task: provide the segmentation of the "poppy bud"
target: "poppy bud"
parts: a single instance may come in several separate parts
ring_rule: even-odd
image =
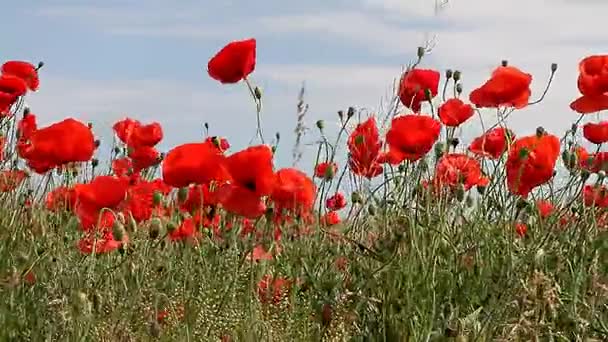
[[[94,157],[91,161],[91,164],[93,168],[97,167],[99,164],[99,160],[95,158]]]
[[[343,121],[344,113],[342,110],[339,110],[337,113],[339,118],[340,118],[341,121]]]
[[[204,125],[205,130],[208,131],[209,130],[209,126],[208,122],[205,122]]]
[[[436,159],[440,159],[443,155],[445,151],[445,145],[442,143],[440,142],[436,144],[434,150]]]
[[[349,106],[347,113],[347,117],[350,118],[353,116],[354,116],[355,112],[355,108],[351,106],[350,108]]]
[[[465,189],[463,184],[458,184],[458,186],[456,189],[456,190],[455,194],[458,201],[462,201],[464,199],[465,193]]]
[[[417,56],[420,60],[425,54],[425,52],[426,52],[424,47],[418,47],[417,50]]]
[[[323,130],[324,128],[324,122],[323,120],[319,120],[316,122],[316,126],[317,126],[319,130]]]
[[[454,81],[457,82],[461,79],[461,72],[459,70],[455,70],[457,71],[454,71],[453,76]]]
[[[375,216],[376,213],[376,209],[374,205],[370,204],[368,207],[368,214],[371,216]]]
[[[502,60],[501,63],[502,67],[507,67],[508,65],[508,61],[506,60]]]
[[[456,148],[459,144],[459,138],[453,138],[451,139],[450,140],[450,145],[454,148]]]
[[[526,148],[522,148],[519,153],[519,158],[522,159],[526,158],[529,154],[530,151]]]
[[[274,155],[276,153],[277,147],[276,145],[271,147],[271,151]]]
[[[431,90],[427,88],[424,91],[426,100],[429,101],[431,100],[433,96]]]
[[[351,202],[354,203],[362,203],[362,198],[359,192],[356,191],[351,194]]]
[[[43,61],[40,61],[38,64],[37,68],[35,69],[38,70],[39,70],[45,65]]]
[[[521,209],[525,209],[529,204],[525,199],[521,198],[520,198],[516,204],[516,207],[521,210]]]
[[[113,151],[115,154],[119,154],[121,151],[120,147],[115,147],[114,146]]]
[[[156,206],[160,205],[163,199],[163,194],[159,191],[155,191],[153,194],[153,204]]]
[[[177,229],[177,224],[172,221],[171,221],[167,223],[166,228],[167,228],[167,232],[170,233]]]
[[[553,73],[557,71],[558,67],[558,64],[556,63],[552,63],[551,66],[551,72],[553,72]]]
[[[159,218],[155,218],[151,220],[149,231],[149,238],[152,239],[157,239],[160,234],[160,232],[162,228],[162,223],[160,219]]]
[[[482,195],[485,193],[486,187],[487,186],[478,185],[476,188],[479,194]]]
[[[187,187],[183,187],[178,190],[178,201],[182,202],[186,201],[186,200],[188,196],[189,189]]]
[[[536,131],[536,135],[537,137],[541,137],[545,135],[546,133],[545,129],[541,126],[537,127]]]
[[[590,175],[589,171],[585,170],[582,170],[581,173],[581,178],[584,182],[585,181],[590,177]]]
[[[460,84],[459,82],[456,86],[456,91],[458,95],[461,95],[463,90],[461,82]]]
[[[279,140],[280,142],[280,137],[281,137],[279,132],[276,132],[275,137],[278,143]]]
[[[262,92],[260,88],[256,86],[254,90],[254,92],[256,99],[260,100],[262,97]]]
[[[453,74],[453,71],[451,69],[447,69],[446,72],[446,77],[448,80],[452,78]]]
[[[29,107],[25,107],[23,111],[23,117],[25,117],[29,115],[31,111]]]
[[[112,232],[115,240],[118,241],[122,241],[123,239],[125,234],[125,230],[124,226],[120,223],[119,222],[115,222],[113,226],[113,230]]]

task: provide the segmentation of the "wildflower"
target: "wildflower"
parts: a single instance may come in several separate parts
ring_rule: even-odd
[[[528,228],[526,224],[524,223],[519,222],[515,224],[515,231],[517,235],[521,238],[525,237],[527,233]]]
[[[263,303],[271,303],[277,304],[284,298],[291,288],[292,282],[286,278],[280,277],[273,277],[267,273],[258,283],[258,292],[259,300]]]
[[[585,114],[597,112],[603,110],[608,109],[608,55],[595,55],[584,58],[579,64],[579,75],[577,83],[580,92],[582,96],[577,99],[570,104],[571,109],[581,114]]]
[[[531,94],[530,85],[532,80],[532,76],[512,66],[501,66],[494,70],[490,79],[480,87],[472,91],[469,98],[472,103],[481,108],[486,107],[494,108],[501,107],[512,107],[520,109],[528,105],[528,101]]]
[[[370,179],[375,177],[382,173],[383,169],[379,163],[380,149],[382,145],[376,124],[375,118],[372,117],[362,123],[358,124],[354,131],[350,134],[348,141],[349,156],[348,163],[351,170],[355,175],[359,175]]]
[[[546,200],[540,200],[536,201],[536,206],[539,213],[540,219],[544,219],[548,217],[553,213],[555,209],[554,205],[550,202]]]
[[[439,122],[429,116],[423,115],[405,115],[394,118],[391,124],[391,127],[387,134],[386,139],[389,146],[389,156],[388,161],[392,164],[399,164],[404,160],[415,161],[419,159],[430,151],[439,137],[441,127]]]
[[[208,63],[208,74],[214,79],[224,84],[231,83],[236,83],[244,79],[254,71],[256,62],[256,39],[246,39],[248,40],[235,41],[230,43],[221,49]]]
[[[583,201],[586,206],[593,206],[601,208],[605,208],[608,207],[608,189],[603,185],[599,185],[595,186],[591,185],[585,185],[583,189]]]
[[[330,211],[321,217],[321,224],[325,226],[333,226],[340,223],[341,221],[339,214],[335,211]]]
[[[275,178],[276,185],[270,197],[275,205],[276,214],[280,216],[285,211],[289,214],[300,217],[309,215],[313,208],[316,192],[316,187],[310,178],[304,173],[296,169],[290,168],[285,168],[277,171]]]
[[[585,138],[589,141],[594,144],[602,144],[608,142],[608,121],[604,121],[597,123],[588,123],[583,126],[583,134]]]
[[[456,127],[467,121],[468,119],[472,117],[474,113],[474,109],[470,104],[466,104],[458,98],[453,98],[448,100],[441,105],[438,110],[439,118],[443,124],[449,127]]]
[[[435,176],[434,181],[440,185],[447,186],[453,189],[456,189],[458,185],[463,184],[464,190],[468,190],[474,186],[483,185],[481,167],[478,161],[463,154],[447,154],[442,157],[436,165]]]
[[[345,197],[342,193],[338,192],[337,193],[326,199],[326,206],[329,210],[336,211],[344,208],[347,204],[346,198]]]
[[[315,168],[315,176],[321,178],[328,180],[332,179],[335,175],[337,173],[338,167],[336,163],[332,162],[323,162],[318,164]]]
[[[169,151],[165,157],[162,167],[162,173],[164,182],[169,185],[176,187],[185,187],[192,183],[199,184],[206,184],[213,181],[224,182],[230,179],[230,175],[227,170],[225,158],[212,143],[189,143],[180,145]],[[246,165],[244,172],[249,168]]]
[[[16,77],[24,81],[27,86],[31,91],[35,91],[38,89],[39,85],[38,69],[35,66],[28,62],[22,61],[6,61],[0,69],[3,75],[8,75]]]
[[[424,101],[430,100],[436,96],[438,92],[438,86],[440,77],[440,73],[438,71],[425,69],[413,69],[406,72],[402,77],[399,90],[399,98],[404,106],[411,109],[415,112],[420,111],[421,103]]]
[[[14,190],[18,188],[28,176],[26,172],[22,170],[2,170],[0,173],[0,192],[4,193],[5,192],[9,192]]]

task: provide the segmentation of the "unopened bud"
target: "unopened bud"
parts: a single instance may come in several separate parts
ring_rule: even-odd
[[[417,56],[420,60],[425,54],[425,48],[423,47],[418,47],[417,52]]]
[[[599,180],[600,182],[604,179],[606,178],[606,171],[602,170],[600,170],[600,172],[599,170],[597,174],[598,178],[598,182]]]
[[[443,155],[445,152],[445,146],[443,143],[439,142],[435,145],[434,151],[436,159],[440,159]]]
[[[254,92],[256,99],[260,100],[262,97],[262,92],[260,88],[256,86],[254,90]]]
[[[41,61],[38,63],[37,70],[39,70],[46,64],[42,61]]]
[[[95,158],[94,157],[91,161],[91,164],[93,168],[97,167],[99,164],[99,160]]]
[[[155,239],[159,236],[162,229],[162,221],[158,218],[153,218],[150,223],[149,234],[149,238],[151,239]]]
[[[455,70],[457,71],[454,71],[453,76],[454,81],[457,82],[461,79],[461,72],[459,70]]]
[[[508,65],[508,61],[506,60],[502,60],[501,63],[502,67],[507,67]]]
[[[341,110],[340,109],[337,113],[340,120],[342,121],[344,118],[344,112]]]
[[[432,93],[430,89],[426,88],[424,91],[425,97],[427,101],[430,101],[433,97]]]
[[[316,125],[319,130],[323,130],[324,128],[324,121],[322,120],[318,120],[316,123]]]
[[[464,199],[465,195],[465,189],[463,184],[458,184],[455,194],[458,201],[462,201]]]
[[[177,224],[175,222],[171,221],[169,221],[166,226],[168,234],[176,230],[177,228]]]
[[[113,151],[115,154],[119,154],[121,151],[120,147],[115,147],[114,146]]]
[[[376,209],[374,205],[370,204],[368,207],[368,214],[371,216],[375,216],[376,213]]]
[[[360,193],[356,191],[351,194],[351,202],[354,203],[362,203],[362,197]]]
[[[536,135],[537,137],[541,137],[545,135],[546,133],[545,129],[541,126],[537,127],[536,131]]]
[[[274,155],[276,153],[277,147],[276,145],[275,145],[271,147],[271,151]]]
[[[458,95],[461,95],[463,91],[463,88],[461,83],[458,83],[456,86],[456,91]]]
[[[453,138],[451,139],[450,140],[450,145],[454,148],[456,148],[459,144],[459,138]]]
[[[113,230],[112,233],[115,241],[122,241],[124,237],[125,233],[125,229],[123,225],[121,223],[117,222],[115,222],[113,226]]]
[[[351,107],[348,108],[347,113],[347,117],[350,118],[355,115],[355,108],[351,106]]]
[[[275,138],[277,142],[280,141],[281,136],[279,132],[276,132],[275,134]]]
[[[189,193],[189,189],[187,187],[183,187],[178,190],[178,201],[182,202],[186,201],[187,198]]]
[[[445,75],[448,80],[452,78],[453,74],[453,71],[451,69],[447,69]]]
[[[551,72],[553,72],[553,73],[557,71],[558,67],[558,64],[556,63],[552,63],[551,66]]]

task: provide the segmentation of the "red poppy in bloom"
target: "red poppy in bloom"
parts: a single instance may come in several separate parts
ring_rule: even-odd
[[[263,303],[270,303],[272,300],[272,303],[277,304],[285,297],[291,288],[292,282],[286,278],[280,277],[273,277],[267,274],[258,282],[258,292],[259,300]]]
[[[471,92],[469,100],[478,107],[487,107],[491,108],[502,107],[514,107],[519,109],[527,106],[531,93],[530,86],[532,79],[531,75],[523,72],[516,68],[511,66],[501,66],[494,70],[490,79],[485,84]]]
[[[210,186],[205,184],[201,185],[192,185],[188,188],[188,192],[187,196],[185,200],[180,202],[180,208],[188,212],[194,212],[201,209],[206,206],[212,206],[218,204],[218,195],[214,189],[210,189]]]
[[[335,211],[329,211],[321,217],[321,224],[324,226],[333,226],[338,224],[342,221],[341,220],[338,213]]]
[[[211,143],[212,144],[219,149],[222,153],[226,151],[230,148],[230,144],[226,138],[217,137],[213,136],[215,137],[209,137],[205,139],[206,144],[207,143]]]
[[[89,184],[79,184],[75,186],[76,195],[79,203],[89,204],[99,209],[104,208],[113,208],[118,206],[125,198],[129,184],[125,179],[113,177],[114,176],[96,176]]]
[[[327,208],[332,211],[335,211],[343,209],[347,204],[345,197],[342,193],[339,192],[326,199],[326,208]]]
[[[540,218],[544,219],[548,217],[553,213],[555,209],[554,205],[550,202],[546,200],[540,200],[536,201],[536,206],[539,212]]]
[[[231,183],[223,186],[218,190],[218,196],[223,207],[228,211],[247,218],[256,218],[262,215],[266,209],[261,197],[270,195],[274,189],[275,181],[273,169],[273,153],[269,146],[265,145],[257,145],[235,153],[226,158],[226,165],[232,178]]]
[[[125,200],[120,206],[126,217],[132,217],[137,223],[145,221],[151,218],[154,212],[162,211],[162,207],[160,203],[155,203],[154,198],[156,194],[163,195],[167,195],[171,190],[171,188],[159,179],[151,181],[142,180],[131,186],[128,189]]]
[[[521,138],[515,141],[512,147],[506,163],[508,187],[511,193],[526,197],[532,189],[549,181],[553,176],[555,165],[560,152],[560,143],[558,138],[552,135],[545,134],[539,137],[537,135]]]
[[[436,166],[435,175],[434,179],[437,184],[442,186],[446,186],[454,189],[460,184],[464,185],[465,190],[468,190],[474,186],[479,185],[482,180],[482,176],[481,167],[478,161],[463,154],[454,154],[446,154],[440,159]]]
[[[27,160],[29,166],[34,168],[36,172],[43,173],[54,167],[74,162],[85,162],[92,158],[95,148],[95,144],[93,134],[88,126],[76,120],[70,118],[33,132],[28,141],[20,140],[18,150],[21,157]],[[35,165],[43,165],[44,167],[36,169]]]
[[[586,139],[592,143],[596,144],[600,144],[608,142],[608,121],[604,121],[597,123],[588,123],[583,126],[583,134]]]
[[[139,121],[128,118],[123,119],[117,122],[113,125],[113,129],[117,136],[123,143],[127,144],[135,128],[141,126],[141,124]]]
[[[498,159],[506,151],[508,146],[515,138],[515,136],[512,131],[501,127],[497,127],[487,132],[481,136],[474,139],[468,149],[473,153],[477,155]]]
[[[9,192],[14,190],[21,185],[21,184],[28,176],[27,172],[20,170],[4,170],[0,172],[0,192]]]
[[[169,239],[173,241],[177,241],[188,240],[195,238],[197,234],[196,226],[192,218],[187,218],[180,224],[181,225],[169,233]]]
[[[429,116],[423,115],[405,115],[394,118],[386,137],[386,140],[389,146],[389,162],[392,164],[398,164],[405,160],[416,161],[429,152],[439,137],[441,128],[440,123],[436,120]]]
[[[23,117],[18,123],[17,127],[18,135],[20,140],[29,140],[31,136],[37,129],[37,120],[35,114],[29,113]]]
[[[76,193],[74,188],[70,188],[63,186],[61,186],[48,193],[45,200],[45,206],[48,210],[53,211],[61,211],[63,210],[70,211],[74,208],[77,198]]]
[[[570,104],[571,109],[582,114],[594,113],[603,110],[608,109],[608,55],[597,55],[584,58],[579,64],[579,75],[577,85],[582,96]]]
[[[112,163],[112,172],[118,177],[123,177],[128,175],[132,173],[133,169],[133,165],[131,161],[131,159],[124,157],[122,158],[118,158],[113,160]]]
[[[25,95],[27,91],[27,84],[21,79],[17,77],[9,75],[0,75],[0,114],[6,114],[10,108],[16,101],[19,97]]]
[[[137,173],[142,170],[146,169],[159,163],[159,159],[160,155],[158,151],[153,147],[143,145],[134,148],[130,150],[128,155],[131,159],[133,167],[133,172]]]
[[[185,187],[192,183],[199,184],[205,184],[214,181],[223,182],[229,180],[230,176],[227,170],[225,158],[212,143],[190,143],[178,146],[168,152],[164,159],[162,170],[163,179],[166,184],[176,187]],[[248,170],[249,166],[245,164],[243,172]]]
[[[565,167],[569,170],[577,169],[581,169],[590,170],[592,166],[593,161],[588,152],[585,148],[579,145],[577,145],[570,148],[569,152],[562,155],[562,160]]]
[[[348,141],[349,157],[348,161],[350,169],[353,173],[370,179],[375,177],[382,173],[383,169],[378,161],[382,144],[380,140],[375,118],[372,117],[362,123],[358,124],[354,131],[350,134]]]
[[[599,152],[588,156],[586,161],[582,162],[581,167],[586,170],[596,173],[600,171],[608,171],[608,152]]]
[[[7,75],[11,75],[19,78],[23,80],[27,85],[30,90],[35,91],[38,89],[39,85],[38,69],[35,66],[28,62],[20,61],[7,61],[2,65],[1,70],[2,74]]]
[[[131,132],[128,135],[127,145],[133,147],[139,147],[143,146],[152,147],[159,143],[162,140],[163,136],[162,126],[159,123],[155,122],[147,125],[139,125],[135,124],[132,128]]]
[[[315,176],[321,178],[328,180],[332,179],[335,175],[337,173],[338,167],[336,163],[332,162],[320,162],[315,168]]]
[[[472,117],[474,113],[474,109],[470,104],[466,104],[461,100],[456,98],[452,98],[443,103],[439,108],[438,113],[440,119],[443,124],[450,127],[456,127],[467,121],[468,119]]]
[[[256,62],[256,39],[248,39],[246,40],[231,42],[219,51],[208,63],[208,74],[214,79],[224,84],[231,83],[236,83],[244,79],[254,71]]]
[[[128,237],[126,233],[120,241],[115,240],[113,235],[111,231],[106,231],[100,236],[95,236],[95,233],[89,233],[78,242],[78,249],[84,254],[102,254],[111,252],[119,248],[124,244],[128,243]]]
[[[399,96],[402,104],[406,107],[411,109],[415,112],[420,111],[421,103],[433,98],[437,95],[440,76],[439,72],[434,70],[420,69],[414,69],[406,72],[402,78],[399,91]],[[426,94],[430,95],[428,100]]]
[[[528,228],[526,224],[525,223],[517,222],[515,226],[515,231],[517,235],[521,238],[525,237],[527,233]]]
[[[276,172],[275,183],[276,185],[270,199],[275,203],[276,214],[282,214],[283,211],[299,216],[305,216],[309,214],[313,207],[316,193],[316,188],[312,180],[304,172],[291,168],[284,168]]]
[[[601,208],[605,208],[608,207],[608,189],[603,185],[585,185],[583,192],[583,199],[585,206],[593,206]]]

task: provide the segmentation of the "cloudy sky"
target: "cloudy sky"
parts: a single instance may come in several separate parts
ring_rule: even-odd
[[[298,91],[304,81],[306,85],[306,101],[311,106],[306,120],[311,127],[318,118],[335,123],[337,110],[353,106],[376,110],[384,97],[389,96],[394,78],[399,76],[402,67],[414,58],[416,47],[434,37],[435,47],[422,66],[442,70],[451,68],[463,71],[465,93],[478,86],[503,59],[534,75],[533,98],[537,97],[546,84],[551,62],[559,63],[558,74],[544,104],[514,113],[509,123],[519,135],[531,133],[540,125],[560,135],[577,116],[567,106],[576,96],[577,62],[586,55],[607,53],[608,39],[602,19],[608,8],[608,1],[597,0],[454,0],[437,12],[434,0],[312,0],[302,1],[196,0],[164,1],[156,0],[106,1],[32,0],[14,1],[3,7],[1,60],[20,59],[46,62],[41,75],[41,90],[26,99],[43,124],[68,116],[94,122],[97,133],[107,137],[112,122],[126,115],[145,121],[155,120],[163,124],[167,138],[161,147],[165,150],[177,144],[201,139],[204,121],[210,124],[212,134],[227,136],[236,148],[244,147],[255,132],[255,110],[244,85],[222,85],[207,77],[206,66],[208,59],[228,41],[253,37],[258,39],[258,64],[252,78],[264,91],[264,131],[269,139],[278,130],[283,136],[278,158],[281,164],[289,165]],[[477,123],[470,123],[470,131],[479,130]],[[493,112],[487,112],[487,121],[493,120]]]

